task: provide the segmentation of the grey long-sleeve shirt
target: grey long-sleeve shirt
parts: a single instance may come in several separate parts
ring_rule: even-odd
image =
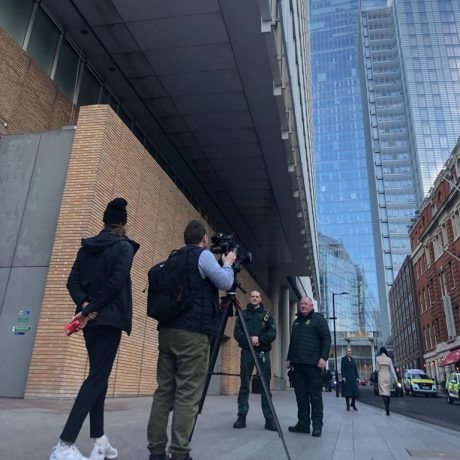
[[[209,278],[212,283],[219,289],[228,291],[232,287],[234,280],[234,275],[232,267],[229,265],[220,266],[211,252],[205,248],[200,255],[198,262],[199,271],[202,278]]]

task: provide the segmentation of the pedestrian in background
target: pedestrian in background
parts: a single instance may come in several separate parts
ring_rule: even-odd
[[[348,345],[346,352],[346,356],[342,357],[341,364],[342,388],[342,396],[344,396],[346,401],[346,410],[350,412],[350,398],[351,400],[351,407],[356,411],[358,410],[356,406],[356,398],[359,397],[358,380],[359,377],[356,362],[352,356],[352,348]]]
[[[247,305],[247,308],[241,312],[246,322],[251,341],[259,361],[268,390],[270,388],[271,372],[270,357],[271,343],[276,339],[276,330],[273,315],[263,306],[261,294],[257,291],[250,292],[250,301]],[[240,368],[240,388],[238,396],[238,412],[237,419],[232,427],[237,429],[246,427],[246,416],[249,409],[249,390],[250,382],[255,364],[249,345],[242,326],[240,317],[235,321],[234,336],[241,349]],[[261,403],[263,414],[265,418],[265,429],[272,431],[278,431],[270,407],[270,406],[264,391],[261,391]]]
[[[209,240],[205,224],[198,220],[191,220],[184,230],[184,239],[185,245],[181,250],[187,252],[187,283],[186,298],[187,308],[172,319],[158,324],[158,345],[159,353],[157,367],[157,380],[158,386],[154,394],[147,431],[150,460],[167,460],[171,458],[165,453],[168,441],[167,430],[169,414],[172,410],[171,441],[169,448],[172,460],[190,460],[190,438],[198,411],[199,400],[202,395],[209,360],[210,338],[217,334],[219,319],[218,289],[228,290],[232,287],[234,280],[233,264],[237,255],[231,251],[221,257],[222,267],[208,248]]]
[[[80,389],[58,443],[51,452],[50,460],[87,460],[74,445],[86,417],[90,414],[90,436],[96,440],[90,455],[90,460],[116,459],[118,454],[117,450],[111,446],[104,432],[104,407],[109,378],[118,349],[122,331],[130,335],[132,324],[132,298],[130,273],[134,255],[140,246],[126,236],[127,213],[126,209],[127,203],[123,198],[116,198],[108,204],[103,216],[104,229],[94,237],[83,239],[67,283],[67,288],[76,306],[76,314],[72,320],[78,320],[82,328],[89,359],[89,374]]]
[[[379,353],[376,359],[378,372],[378,382],[379,394],[382,396],[385,408],[386,414],[388,417],[390,414],[389,408],[390,404],[391,390],[392,385],[397,379],[396,373],[391,359],[388,355],[387,351],[385,347],[381,347],[379,350]]]
[[[323,425],[322,376],[322,370],[326,367],[331,345],[331,336],[327,321],[322,315],[313,311],[313,301],[307,297],[303,297],[300,301],[297,317],[292,326],[289,349],[287,358],[286,367],[294,369],[293,381],[298,409],[298,420],[297,424],[288,428],[292,432],[310,434],[310,420],[313,428],[312,436],[320,437]]]

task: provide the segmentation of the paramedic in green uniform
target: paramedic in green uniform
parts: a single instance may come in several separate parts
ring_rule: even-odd
[[[247,324],[249,335],[259,361],[267,387],[270,388],[271,371],[270,358],[271,343],[276,339],[276,330],[273,316],[270,311],[266,310],[261,302],[262,298],[260,292],[253,290],[250,294],[250,303],[248,303],[247,308],[241,312]],[[240,388],[238,398],[238,417],[233,426],[235,428],[246,428],[246,417],[249,407],[248,401],[250,389],[250,382],[255,364],[239,316],[235,322],[234,336],[241,349],[240,372]],[[272,431],[277,431],[275,422],[265,393],[261,391],[261,403],[263,414],[265,418],[265,429]]]

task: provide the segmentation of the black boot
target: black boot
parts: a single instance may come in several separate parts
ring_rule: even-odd
[[[352,407],[354,411],[358,411],[357,407],[356,406],[355,398],[352,398],[351,407]]]
[[[346,410],[349,411],[350,411],[350,404],[349,399],[350,398],[346,397]]]
[[[151,453],[149,460],[169,460],[169,456],[164,452],[159,454]]]
[[[266,419],[265,424],[265,429],[271,431],[277,431],[277,427],[275,422],[274,419]]]
[[[308,434],[310,433],[310,429],[309,426],[306,425],[299,421],[296,425],[292,426],[289,426],[288,429],[290,432],[294,432]]]
[[[315,427],[313,427],[312,436],[315,437],[321,437],[321,432],[322,432],[321,428]]]
[[[236,421],[234,422],[233,427],[238,429],[241,428],[245,428],[246,426],[246,415],[238,415],[238,417]]]

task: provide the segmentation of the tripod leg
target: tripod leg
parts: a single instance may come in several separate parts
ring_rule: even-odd
[[[246,338],[248,342],[250,349],[262,386],[263,391],[270,407],[271,412],[275,421],[278,433],[282,441],[284,449],[286,453],[288,460],[291,460],[291,458],[286,444],[284,438],[282,430],[272,401],[267,383],[264,377],[263,371],[260,364],[259,359],[256,353],[253,345],[251,341],[247,325],[244,316],[241,312],[241,308],[238,301],[234,301],[236,309],[237,314],[241,322],[244,332]]]
[[[201,399],[200,399],[198,412],[194,422],[193,428],[189,438],[189,442],[191,441],[196,424],[198,415],[201,414],[214,369],[217,358],[222,341],[228,319],[228,318],[232,312],[232,307],[230,306],[223,310],[220,321],[217,334],[212,341],[211,348],[208,370],[202,393]]]

